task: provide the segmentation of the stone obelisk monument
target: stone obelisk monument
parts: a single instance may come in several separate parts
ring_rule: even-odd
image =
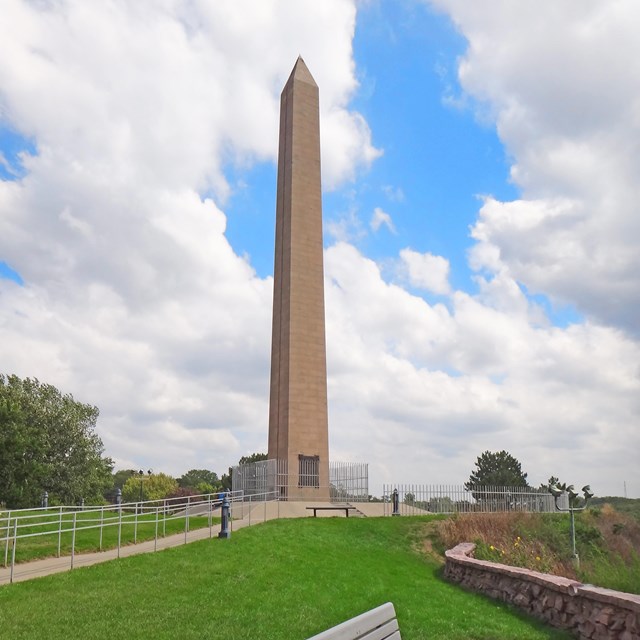
[[[278,460],[280,469],[287,469],[288,478],[281,490],[283,497],[295,498],[328,499],[329,493],[328,431],[321,187],[318,87],[303,60],[299,57],[281,94],[276,216],[276,226],[268,458]]]

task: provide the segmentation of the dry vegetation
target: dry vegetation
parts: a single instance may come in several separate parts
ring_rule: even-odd
[[[567,514],[537,514],[517,513],[461,515],[438,523],[437,532],[440,543],[447,549],[462,541],[477,543],[476,557],[502,563],[565,576],[611,588],[640,593],[640,522],[628,515],[620,513],[608,505],[576,515],[576,538],[578,552],[581,560],[580,569],[576,568],[571,556],[569,518]]]

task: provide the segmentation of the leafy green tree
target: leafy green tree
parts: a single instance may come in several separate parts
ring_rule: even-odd
[[[196,489],[196,493],[201,495],[205,494],[209,494],[216,493],[219,489],[219,484],[215,487],[212,485],[205,482],[202,482],[197,485]]]
[[[124,470],[119,470],[114,473],[112,477],[113,483],[113,487],[116,489],[122,489],[127,480],[131,477],[139,474],[139,470],[129,469]]]
[[[160,500],[168,497],[175,493],[178,488],[178,482],[172,477],[163,473],[155,473],[147,475],[138,473],[138,474],[129,478],[125,483],[122,490],[122,496],[123,502],[137,502],[142,498],[143,501],[154,500]]]
[[[522,472],[521,464],[517,459],[507,452],[503,451],[495,452],[486,451],[477,458],[475,465],[476,469],[472,471],[468,481],[464,485],[467,490],[471,490],[483,486],[516,487],[524,487],[528,486],[527,479],[527,474]]]
[[[215,472],[203,469],[191,469],[178,479],[178,483],[180,487],[186,487],[199,488],[199,486],[203,484],[211,488],[210,492],[213,492],[220,484],[220,480]],[[202,493],[208,493],[209,491],[205,491]]]
[[[54,387],[29,378],[23,380],[16,376],[0,374],[0,501],[13,508],[37,506],[44,490],[48,491],[51,501],[73,504],[84,498],[87,503],[103,502],[102,494],[110,487],[113,462],[103,455],[104,447],[94,430],[99,412],[97,407],[76,402],[71,395],[64,395]]]

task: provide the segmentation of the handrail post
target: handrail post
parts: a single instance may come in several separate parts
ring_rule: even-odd
[[[212,515],[213,505],[211,497],[211,494],[209,494],[208,499],[209,500],[208,505],[208,518],[209,530],[210,536],[209,534],[210,540],[212,537]]]
[[[157,551],[158,531],[159,517],[159,511],[160,507],[156,505],[156,509],[155,530],[154,551]]]
[[[10,575],[10,583],[13,583],[13,579],[15,562],[17,535],[18,520],[17,517],[14,520],[14,529],[13,542],[12,555]]]
[[[122,509],[120,505],[119,512],[118,532],[117,551],[117,557],[120,558],[121,537],[122,525]]]
[[[8,564],[8,555],[9,541],[10,521],[11,512],[10,509],[7,513],[6,532],[5,548],[4,561],[4,567],[6,568]]]
[[[61,552],[61,545],[62,525],[63,521],[62,516],[62,506],[60,506],[59,509],[59,523],[58,538],[58,542],[57,557],[60,558]]]
[[[100,532],[99,543],[99,550],[102,551],[103,534],[104,522],[104,505],[102,505],[101,508]]]
[[[71,561],[71,565],[70,567],[72,571],[74,564],[75,547],[76,531],[77,513],[75,510],[73,513],[73,519],[72,540]]]

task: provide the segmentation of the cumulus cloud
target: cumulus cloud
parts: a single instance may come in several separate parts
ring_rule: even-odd
[[[221,208],[229,192],[224,166],[276,159],[279,93],[299,53],[303,54],[321,88],[325,182],[334,186],[348,180],[377,157],[366,121],[347,106],[357,86],[350,52],[356,16],[354,3],[340,0],[318,4],[302,2],[115,2],[91,6],[79,1],[34,4],[10,0],[3,7],[0,36],[0,121],[34,142],[38,152],[21,157],[26,175],[18,180],[0,182],[0,255],[24,279],[25,287],[0,279],[2,369],[24,376],[36,376],[101,407],[100,430],[108,451],[121,464],[146,464],[178,473],[194,460],[220,470],[244,453],[265,448],[272,280],[258,278],[248,262],[236,254],[225,237],[226,217]]]
[[[396,285],[385,282],[378,265],[347,244],[338,244],[327,251],[327,339],[332,424],[358,425],[331,431],[331,450],[341,452],[362,451],[362,432],[367,431],[367,457],[387,482],[399,477],[414,482],[438,482],[440,478],[467,478],[476,456],[483,450],[507,449],[523,461],[533,483],[543,482],[556,471],[564,476],[599,483],[599,492],[619,492],[621,483],[610,471],[624,468],[632,482],[637,479],[634,462],[638,441],[637,431],[640,345],[617,330],[588,323],[562,328],[532,324],[524,293],[519,305],[495,305],[489,292],[476,297],[459,291],[453,293],[451,310],[442,304],[430,305]]]
[[[400,250],[401,271],[405,273],[411,286],[425,290],[437,294],[447,294],[451,291],[448,280],[450,267],[449,261],[441,256],[436,256],[428,252],[423,254],[408,248]]]
[[[36,153],[22,155],[20,177],[0,182],[0,258],[22,275],[24,286],[0,278],[0,339],[3,370],[23,376],[35,376],[100,407],[99,433],[120,467],[151,467],[178,474],[193,466],[221,471],[244,454],[266,449],[272,279],[259,277],[227,241],[224,207],[229,191],[225,167],[275,160],[279,93],[297,55],[301,52],[321,88],[323,177],[330,188],[358,176],[379,155],[364,117],[348,108],[357,86],[351,47],[356,17],[354,2],[199,1],[26,3],[7,0],[0,28],[0,118],[36,144]],[[478,287],[474,293],[451,289],[448,258],[406,248],[395,258],[412,286],[447,296],[434,304],[385,279],[378,264],[348,243],[366,232],[354,209],[328,227],[338,241],[326,250],[326,304],[332,457],[370,461],[373,493],[383,481],[461,482],[482,449],[506,449],[522,460],[534,483],[555,474],[574,482],[591,482],[599,493],[620,491],[622,478],[640,487],[637,462],[640,385],[640,347],[633,329],[638,290],[637,216],[630,215],[637,193],[633,146],[638,124],[635,56],[626,55],[631,20],[618,17],[620,5],[553,6],[554,21],[536,5],[443,2],[470,43],[459,72],[464,90],[484,104],[514,160],[513,177],[522,188],[522,199],[507,204],[487,197],[474,224],[469,259]],[[527,293],[533,291],[573,303],[588,316],[585,322],[556,328]],[[583,65],[579,39],[605,38],[619,45]],[[615,71],[605,87],[603,67]],[[591,104],[591,95],[603,95],[602,103]]]
[[[634,26],[640,18],[640,6],[630,0],[609,4],[594,2],[557,4],[542,9],[538,3],[527,1],[515,5],[497,0],[480,5],[449,0],[434,0],[432,4],[448,12],[469,43],[459,67],[459,79],[465,92],[474,98],[486,117],[496,122],[498,133],[514,161],[510,175],[523,193],[519,201],[504,203],[488,198],[471,233],[478,243],[473,252],[472,262],[486,266],[487,257],[507,265],[513,277],[526,285],[527,289],[573,305],[589,318],[638,334],[638,310],[640,306],[640,217],[637,212],[640,190],[636,177],[640,172],[636,141],[640,133],[640,67]]]
[[[372,215],[370,222],[370,226],[373,231],[376,232],[379,230],[381,226],[386,226],[390,232],[395,234],[396,230],[392,220],[391,216],[380,208],[376,207]]]

